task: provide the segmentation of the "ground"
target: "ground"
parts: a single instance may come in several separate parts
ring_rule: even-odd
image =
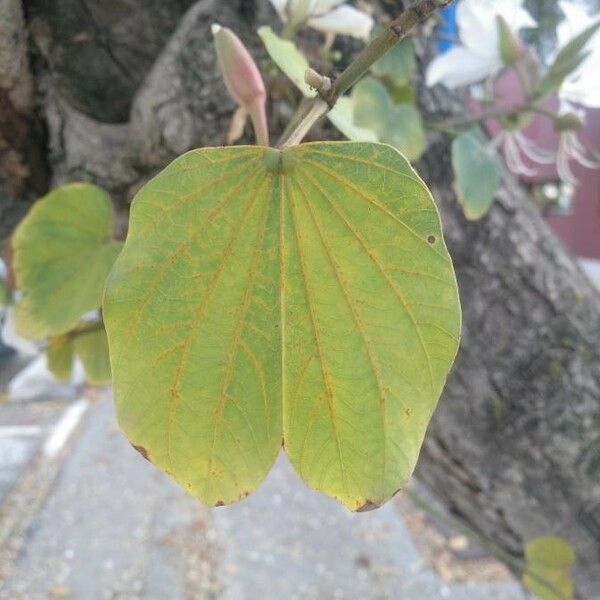
[[[470,558],[466,539],[425,523],[429,520],[401,497],[377,511],[357,515],[301,484],[282,455],[260,490],[240,504],[211,510],[203,507],[130,448],[116,425],[109,391],[70,401],[51,400],[22,403],[0,403],[0,600],[40,600],[48,598],[117,599],[303,599],[516,600],[526,598],[519,585],[500,567],[471,549],[478,560],[464,561],[449,559],[448,547],[467,549],[464,558]]]

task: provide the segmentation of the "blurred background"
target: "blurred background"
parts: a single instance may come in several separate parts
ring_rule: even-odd
[[[564,598],[600,599],[600,168],[599,33],[587,42],[569,80],[546,95],[542,112],[517,123],[527,90],[549,69],[563,45],[570,6],[575,7],[572,37],[599,16],[599,0],[489,0],[482,17],[514,11],[514,36],[519,60],[464,78],[469,69],[498,58],[498,38],[473,43],[477,13],[471,0],[460,0],[415,31],[412,69],[400,86],[377,74],[395,103],[408,102],[418,110],[424,145],[413,161],[440,206],[446,239],[457,270],[464,316],[462,348],[427,436],[412,488],[375,512],[357,515],[303,486],[282,455],[264,485],[253,496],[233,506],[208,510],[132,450],[115,422],[110,387],[90,387],[80,362],[62,382],[49,370],[44,345],[17,332],[9,311],[19,296],[12,267],[11,233],[36,200],[60,185],[80,180],[97,184],[110,194],[117,216],[116,237],[125,238],[129,205],[139,187],[170,161],[190,148],[225,144],[236,103],[224,89],[209,26],[216,21],[233,29],[247,45],[262,71],[269,92],[268,115],[273,139],[282,131],[300,97],[268,56],[256,31],[262,24],[282,32],[288,3],[261,0],[0,0],[0,262],[2,337],[0,341],[0,599],[358,598],[506,600],[533,597],[521,584],[527,543],[541,536],[557,535],[574,549],[573,588]],[[362,47],[373,26],[384,24],[404,6],[395,0],[313,1],[313,17],[296,32],[296,42],[312,63],[334,74]],[[483,150],[494,154],[493,187],[488,199],[472,198],[461,185],[453,147],[457,126],[475,124]],[[340,132],[324,121],[310,133],[309,139],[344,139]],[[577,127],[562,129],[557,117],[576,114]],[[238,142],[253,143],[250,126],[245,127]],[[334,13],[343,5],[355,13]]]

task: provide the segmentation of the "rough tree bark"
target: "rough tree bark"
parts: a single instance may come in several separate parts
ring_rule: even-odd
[[[598,597],[600,586],[600,296],[548,228],[520,185],[507,173],[491,213],[477,224],[464,221],[452,191],[449,144],[435,135],[419,167],[441,207],[448,244],[457,270],[464,314],[463,340],[460,354],[428,434],[417,473],[458,516],[488,538],[516,555],[531,537],[553,533],[565,536],[575,547],[578,557],[576,581],[583,598]],[[238,0],[223,1],[145,0],[28,0],[24,2],[30,36],[29,53],[39,101],[29,112],[47,127],[48,139],[37,139],[38,151],[51,165],[51,178],[41,168],[36,174],[49,185],[75,179],[91,180],[109,189],[120,207],[125,207],[138,186],[173,157],[192,147],[221,144],[233,107],[218,74],[210,43],[209,25],[216,20],[232,27],[261,56],[255,25],[274,19],[266,1]],[[422,108],[438,117],[460,109],[460,103],[441,90],[422,92]],[[0,208],[32,195],[33,185],[24,190],[11,190],[0,176]],[[289,108],[282,101],[273,106],[272,117],[275,134]],[[0,43],[0,100],[5,97],[5,60]],[[5,236],[15,221],[2,216],[0,236]],[[0,9],[19,7],[17,0],[0,0]],[[26,31],[16,25],[21,41]],[[0,145],[4,131],[0,120]],[[0,42],[7,32],[0,28]]]

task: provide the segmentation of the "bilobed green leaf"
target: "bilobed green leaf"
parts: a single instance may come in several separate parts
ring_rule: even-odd
[[[100,328],[87,332],[77,334],[74,338],[74,350],[83,365],[86,380],[93,385],[108,385],[111,381],[111,373],[110,362],[106,332],[104,328]]]
[[[84,182],[64,186],[55,190],[36,203],[17,228],[13,237],[14,259],[13,265],[18,289],[23,293],[23,298],[17,305],[16,313],[18,326],[21,333],[30,337],[39,338],[63,333],[77,325],[82,314],[100,307],[105,279],[121,247],[121,243],[113,239],[113,215],[110,201],[105,192],[96,186]]]
[[[68,381],[71,377],[73,365],[73,352],[74,352],[72,339],[68,336],[58,336],[50,339],[46,353],[48,370],[58,379],[62,381]]]
[[[270,27],[264,26],[259,28],[258,32],[271,58],[277,65],[290,79],[306,98],[312,98],[316,96],[316,92],[304,80],[305,73],[309,66],[308,61],[292,42],[283,39],[276,35]],[[352,101],[349,95],[338,99],[337,103],[327,116],[332,123],[344,136],[353,141],[378,141],[371,130],[361,128],[353,122],[353,108]]]
[[[354,111],[354,122],[357,126],[373,130],[376,134],[379,141],[390,144],[400,151],[410,160],[415,160],[419,158],[427,145],[421,117],[417,109],[412,104],[395,104],[385,86],[380,81],[368,76],[355,86],[352,96]]]
[[[530,541],[525,547],[526,568],[523,577],[524,586],[542,600],[572,600],[574,592],[573,583],[570,574],[570,570],[575,560],[575,555],[572,547],[565,539],[555,536],[543,536]]]
[[[262,482],[283,445],[295,469],[308,485],[336,498],[354,511],[379,506],[405,485],[414,469],[425,431],[457,351],[460,328],[460,311],[455,277],[432,196],[406,160],[394,148],[376,143],[308,143],[281,151],[256,147],[206,148],[184,154],[147,184],[134,199],[128,239],[108,279],[103,312],[108,334],[118,420],[133,445],[143,449],[148,458],[207,505],[227,504],[245,497]]]
[[[485,146],[476,134],[466,132],[461,134],[454,139],[452,145],[452,163],[455,177],[454,184],[454,190],[461,205],[466,218],[470,220],[478,220],[486,214],[491,206],[500,183],[500,170],[495,152],[485,147]]]

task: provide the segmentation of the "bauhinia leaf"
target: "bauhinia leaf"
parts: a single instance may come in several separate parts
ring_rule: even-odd
[[[38,338],[64,333],[77,325],[82,314],[100,307],[105,279],[121,247],[122,243],[113,239],[113,215],[110,201],[105,192],[96,186],[85,183],[75,183],[58,188],[36,203],[17,228],[12,239],[14,251],[14,267],[17,287],[24,295],[16,307],[18,329],[23,335]]]
[[[470,220],[478,220],[486,214],[491,206],[500,183],[500,170],[497,157],[494,151],[487,148],[475,134],[466,132],[461,134],[454,139],[452,145],[452,163],[455,177],[454,184],[454,190],[461,205],[466,218]]]
[[[395,104],[385,86],[379,81],[372,77],[367,77],[355,86],[352,96],[352,100],[354,108],[354,122],[356,126],[374,131],[378,140],[394,146],[410,160],[417,160],[426,148],[426,140],[421,117],[417,109],[412,104]]]
[[[86,332],[77,334],[74,338],[74,349],[83,366],[86,379],[91,385],[108,385],[111,381],[111,371],[107,337],[105,329],[101,328]]]
[[[69,381],[71,378],[73,365],[74,351],[72,340],[70,336],[58,336],[50,339],[46,353],[48,370],[58,379],[62,381]]]
[[[454,271],[442,237],[439,217],[432,196],[406,160],[392,147],[369,143],[311,143],[281,151],[256,147],[208,148],[184,154],[146,185],[134,199],[128,239],[108,279],[103,312],[109,339],[118,420],[133,445],[207,505],[227,504],[249,495],[265,477],[283,445],[303,481],[357,511],[379,506],[405,485],[414,468],[425,431],[457,351],[460,328],[460,311]]]
[[[345,96],[338,99],[333,110],[329,111],[328,116],[329,119],[339,131],[349,139],[353,141],[360,141],[375,142],[379,140],[372,130],[358,126],[354,121],[354,106],[351,97]]]
[[[371,72],[378,77],[384,78],[394,85],[401,85],[409,82],[416,65],[414,46],[412,39],[405,39],[388,52],[373,65]]]
[[[274,33],[270,27],[264,26],[259,28],[258,32],[270,56],[275,63],[289,78],[305,97],[312,98],[317,94],[304,80],[305,73],[309,66],[308,61],[292,42],[281,38]],[[376,137],[371,130],[360,127],[353,122],[353,108],[351,96],[346,96],[338,99],[337,103],[327,116],[334,126],[351,141],[377,141]]]
[[[573,582],[570,574],[570,570],[575,560],[575,555],[572,547],[565,539],[555,536],[543,536],[530,541],[525,547],[526,568],[523,577],[524,586],[542,600],[572,600],[574,592]]]
[[[11,293],[9,288],[5,281],[0,276],[0,308],[7,306],[10,302],[11,298]]]

